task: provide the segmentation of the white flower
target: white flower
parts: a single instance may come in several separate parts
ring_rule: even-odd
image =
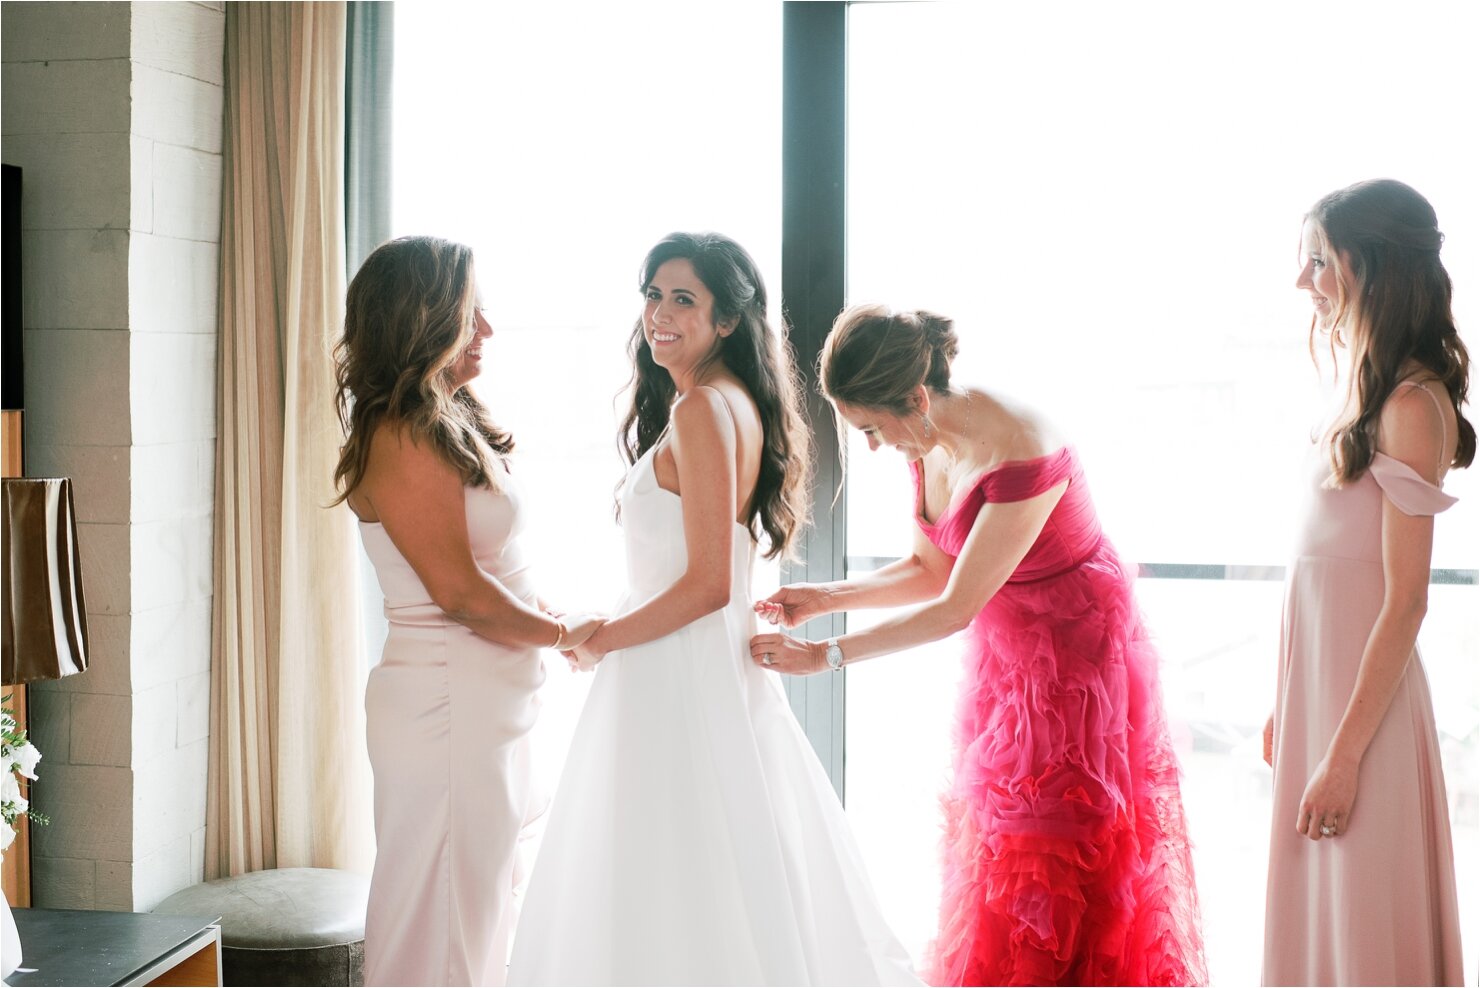
[[[24,810],[24,800],[21,795],[18,781],[12,771],[4,771],[0,776],[0,803],[7,804],[15,803],[19,807],[15,810],[16,814]]]
[[[0,851],[7,849],[14,840],[15,834],[10,825],[0,825]]]
[[[42,756],[38,750],[28,741],[11,756],[16,764],[16,770],[23,776],[34,781],[37,777],[35,771],[36,764]]]

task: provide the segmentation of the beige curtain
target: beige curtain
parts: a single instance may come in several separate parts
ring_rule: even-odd
[[[355,531],[347,508],[328,509],[340,435],[333,411],[332,342],[342,324],[344,292],[343,152],[345,9],[343,2],[299,3],[229,3],[226,8],[226,50],[211,737],[205,866],[208,878],[276,867],[314,866],[367,870],[373,853],[369,776],[363,725]]]

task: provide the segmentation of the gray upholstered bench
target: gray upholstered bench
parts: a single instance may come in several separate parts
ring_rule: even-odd
[[[206,882],[181,890],[160,903],[153,911],[162,915],[221,915],[223,981],[227,986],[302,985],[358,986],[363,984],[363,945],[369,879],[353,873],[331,869],[295,868],[262,871]]]

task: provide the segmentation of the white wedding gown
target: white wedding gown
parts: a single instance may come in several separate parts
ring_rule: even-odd
[[[663,638],[608,655],[597,669],[563,772],[517,930],[509,976],[510,985],[918,985],[909,957],[883,920],[840,803],[787,703],[778,675],[755,666],[747,648],[756,626],[750,598],[751,540],[746,528],[736,524],[729,604]],[[629,471],[621,497],[630,589],[623,611],[635,608],[670,586],[687,567],[680,497],[657,486],[650,449]]]

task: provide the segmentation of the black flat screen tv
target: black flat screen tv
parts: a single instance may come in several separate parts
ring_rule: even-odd
[[[3,409],[19,409],[24,407],[23,380],[23,343],[21,279],[21,206],[22,172],[21,167],[5,164],[0,166],[3,173],[3,200],[3,239],[0,243],[0,268],[4,277],[0,284],[0,306],[3,310],[3,347],[0,351],[0,376],[3,380]]]

